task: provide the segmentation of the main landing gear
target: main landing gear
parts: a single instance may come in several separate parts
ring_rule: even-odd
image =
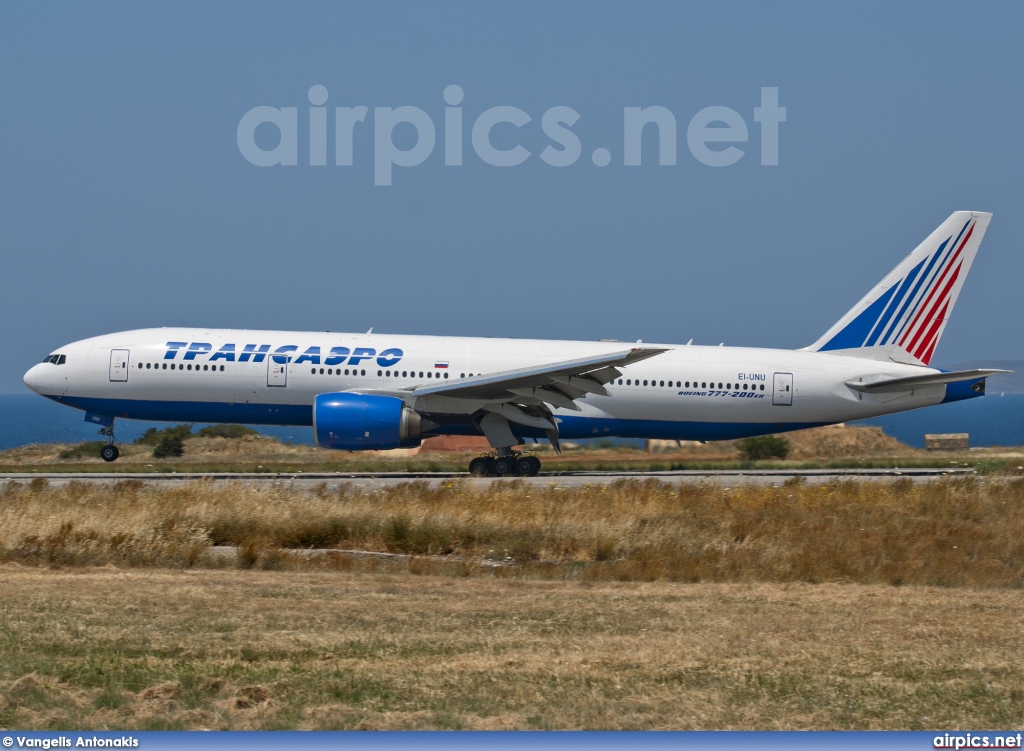
[[[509,449],[500,449],[497,455],[490,455],[478,457],[472,460],[469,465],[469,474],[477,477],[500,476],[535,476],[540,472],[541,462],[537,457],[532,455],[524,455]]]
[[[116,445],[114,445],[115,437],[114,438],[113,419],[109,425],[102,428],[98,431],[100,435],[104,435],[108,443],[100,449],[100,457],[106,462],[114,462],[119,456],[119,451]]]

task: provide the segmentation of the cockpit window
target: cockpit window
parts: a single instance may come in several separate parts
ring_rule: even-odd
[[[57,365],[61,365],[65,364],[66,360],[66,356],[62,354],[58,356]]]
[[[51,363],[56,365],[60,365],[65,364],[66,360],[66,356],[61,354],[54,354],[46,357],[42,362],[45,363]]]

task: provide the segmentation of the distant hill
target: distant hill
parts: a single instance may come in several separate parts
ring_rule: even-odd
[[[987,382],[987,393],[991,394],[1006,393],[1024,393],[1024,360],[975,360],[941,366],[943,370],[996,369],[1014,370],[1014,373],[1002,374],[990,377]]]

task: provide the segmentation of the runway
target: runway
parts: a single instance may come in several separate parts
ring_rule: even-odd
[[[906,479],[916,482],[931,481],[952,477],[975,476],[972,468],[936,468],[776,470],[694,470],[635,472],[564,472],[542,473],[536,477],[477,478],[465,473],[331,473],[327,472],[291,473],[150,473],[111,472],[106,473],[0,473],[0,482],[27,482],[39,478],[45,478],[51,486],[60,487],[72,482],[98,484],[106,484],[131,480],[165,487],[200,481],[219,483],[242,483],[252,485],[277,485],[290,488],[314,488],[325,484],[328,490],[342,485],[370,490],[384,489],[411,482],[424,482],[432,485],[461,481],[480,487],[497,482],[520,482],[527,486],[579,487],[627,481],[657,480],[666,483],[732,485],[748,484],[779,485],[799,478],[808,484],[822,484],[838,480],[858,480],[870,482],[893,482]]]

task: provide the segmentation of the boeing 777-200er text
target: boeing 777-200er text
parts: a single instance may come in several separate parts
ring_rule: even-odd
[[[113,431],[114,419],[312,426],[318,446],[351,451],[417,446],[425,436],[483,434],[496,451],[469,464],[471,474],[536,475],[540,461],[515,449],[529,439],[548,439],[557,451],[559,438],[623,437],[706,441],[740,438],[849,421],[980,396],[992,370],[944,372],[929,365],[992,215],[962,210],[953,214],[813,345],[797,350],[592,342],[175,328],[136,330],[90,338],[61,347],[27,372],[23,380],[34,392],[83,411],[108,439],[100,454],[107,462],[118,458]]]

